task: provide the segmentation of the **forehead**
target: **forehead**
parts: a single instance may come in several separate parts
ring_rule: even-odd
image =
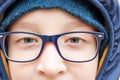
[[[78,28],[79,26],[79,30],[81,28],[82,30],[82,28],[86,29],[89,28],[90,30],[94,30],[93,27],[82,21],[78,18],[70,14],[65,11],[58,9],[44,9],[42,10],[34,10],[25,14],[20,17],[11,25],[10,30],[22,29],[25,28],[23,29],[27,28],[27,29],[31,28],[34,29],[32,28],[39,30],[39,29],[44,31],[45,30],[49,29],[49,31],[47,31],[47,33],[52,31],[53,33],[56,30],[57,31],[60,33],[62,32],[66,32],[67,30],[67,32],[73,29],[74,28]],[[59,29],[61,31],[58,31]]]
[[[23,19],[26,20],[24,19],[28,18],[26,19],[31,18],[30,20],[33,18],[40,18],[45,19],[41,17],[47,17],[47,21],[51,16],[53,19],[59,18],[57,19],[62,19],[60,18],[61,16],[63,20],[69,18],[67,19],[71,19],[74,20],[79,21],[80,19],[74,16],[63,10],[59,9],[58,9],[52,8],[54,9],[40,9],[31,11],[24,14],[17,19],[17,21],[22,21]]]

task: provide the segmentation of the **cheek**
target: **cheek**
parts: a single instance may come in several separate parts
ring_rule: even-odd
[[[66,75],[64,75],[63,74],[64,78],[68,79],[69,78],[72,80],[95,80],[96,75],[97,71],[98,59],[98,57],[92,61],[84,63],[65,63],[65,65],[67,68]],[[31,80],[36,77],[37,73],[35,70],[36,69],[35,65],[36,67],[35,63],[21,63],[9,62],[9,66],[12,79],[13,80]]]
[[[34,73],[34,69],[33,66],[28,65],[30,66],[26,65],[28,64],[21,63],[9,62],[9,66],[10,72],[12,79],[13,80],[31,80],[34,75],[35,71]]]
[[[79,80],[77,79],[84,80],[95,80],[96,75],[97,71],[98,62],[98,58],[97,58],[92,61],[84,63],[78,63],[70,65],[68,68],[69,73],[71,73],[71,74],[74,78],[74,80]]]

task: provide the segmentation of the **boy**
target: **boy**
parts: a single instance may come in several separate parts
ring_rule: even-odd
[[[106,46],[108,41],[108,37],[107,30],[105,27],[104,21],[103,17],[97,8],[94,6],[88,1],[80,0],[82,1],[74,0],[76,1],[70,0],[44,0],[46,1],[38,0],[21,0],[19,1],[15,1],[15,3],[6,10],[5,16],[2,20],[0,30],[4,32],[2,33],[1,34],[1,48],[4,55],[8,61],[8,66],[9,68],[8,73],[9,79],[16,80],[71,80],[95,80],[97,76],[99,69],[98,69],[101,62],[100,60],[105,57],[102,57],[106,52],[103,55],[103,51]]]

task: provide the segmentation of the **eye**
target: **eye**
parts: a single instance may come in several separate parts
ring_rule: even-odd
[[[28,38],[30,37],[22,39],[24,40],[24,43],[32,43],[36,41],[32,38]]]
[[[71,43],[79,43],[80,41],[80,39],[78,38],[70,38],[68,41]]]
[[[65,41],[66,43],[73,44],[80,44],[82,41],[83,40],[77,37],[72,37],[74,38],[70,38]]]
[[[64,46],[71,49],[79,49],[85,45],[85,41],[79,37],[69,37],[71,38],[66,38],[62,44]]]
[[[39,42],[38,41],[38,39],[31,37],[24,37],[19,39],[16,41],[16,42],[20,44],[31,44]]]
[[[29,48],[34,47],[38,45],[40,43],[38,39],[31,37],[24,37],[20,39],[16,42],[16,46],[19,46],[20,49],[20,47],[23,48]]]

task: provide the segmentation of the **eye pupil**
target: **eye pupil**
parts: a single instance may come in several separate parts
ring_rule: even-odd
[[[24,38],[24,42],[27,43],[32,43],[33,41],[33,39],[31,38]]]
[[[72,43],[79,43],[79,38],[71,38],[70,41]]]

